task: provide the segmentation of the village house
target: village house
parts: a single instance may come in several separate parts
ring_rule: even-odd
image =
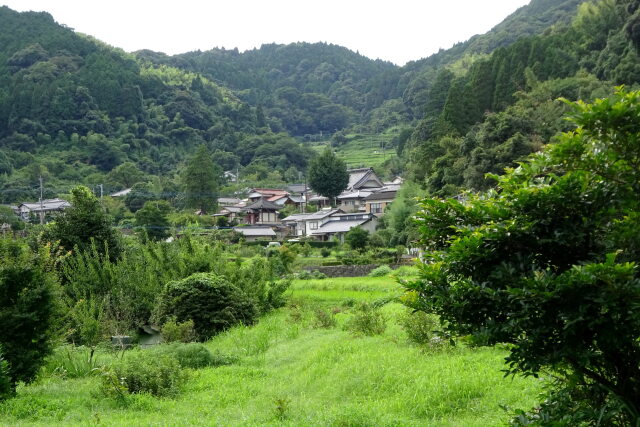
[[[370,213],[378,217],[383,215],[387,206],[391,204],[395,198],[398,190],[383,190],[371,194],[365,198],[365,212]]]
[[[48,199],[37,202],[32,202],[22,203],[17,206],[17,213],[25,222],[35,217],[38,218],[45,218],[47,214],[54,214],[62,212],[65,209],[71,206],[71,204],[65,200],[56,198],[57,199]]]
[[[321,226],[324,220],[330,216],[339,213],[345,213],[340,209],[325,208],[313,213],[299,214],[294,214],[287,217],[282,220],[282,224],[289,227],[289,234],[299,237],[309,236]]]
[[[271,227],[267,226],[241,226],[237,227],[234,227],[233,230],[244,235],[245,241],[250,242],[260,240],[272,240],[276,238],[276,233]]]
[[[369,213],[341,213],[331,215],[324,220],[318,229],[312,232],[311,236],[317,237],[319,240],[326,241],[330,240],[336,236],[343,244],[345,234],[355,227],[360,227],[370,233],[374,233],[377,225],[377,217]]]

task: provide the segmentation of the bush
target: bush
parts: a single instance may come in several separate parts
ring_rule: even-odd
[[[0,349],[0,402],[12,396],[14,391],[10,376],[8,362],[3,358],[1,348]]]
[[[239,288],[231,283],[224,277],[209,273],[198,273],[181,280],[167,283],[158,299],[158,305],[154,314],[154,320],[159,323],[164,323],[170,318],[174,316],[177,322],[184,322],[190,319],[194,322],[194,329],[199,340],[205,340],[217,333],[239,323],[252,324],[258,313],[255,303]]]
[[[94,357],[94,350],[83,346],[65,345],[56,348],[50,356],[46,359],[45,363],[40,372],[40,375],[47,376],[55,375],[64,378],[77,378],[89,376],[95,374],[97,368],[103,364],[98,357]]]
[[[355,314],[347,323],[346,328],[356,333],[361,333],[365,335],[379,335],[385,332],[386,326],[386,319],[379,309],[368,303],[362,303],[357,309]]]
[[[332,328],[336,326],[337,322],[335,316],[331,313],[326,310],[322,309],[317,309],[314,313],[315,317],[314,324],[313,322],[314,327],[319,328]]]
[[[297,278],[303,280],[318,280],[325,279],[327,276],[323,273],[317,270],[313,270],[312,272],[305,270],[303,270],[297,274]]]
[[[369,273],[369,277],[383,277],[389,275],[393,270],[387,265],[382,265],[374,269]]]
[[[190,319],[180,323],[176,322],[175,317],[173,317],[168,319],[162,327],[161,330],[162,337],[165,342],[179,342],[186,343],[194,341],[196,338],[196,334],[194,328],[194,322]]]
[[[420,345],[427,344],[434,344],[442,341],[434,332],[439,327],[439,318],[435,315],[419,311],[415,311],[408,309],[405,315],[402,317],[400,322],[410,341]]]
[[[215,360],[212,354],[203,344],[197,343],[190,343],[186,344],[182,343],[175,343],[171,344],[168,344],[156,346],[151,351],[147,350],[153,357],[165,355],[175,358],[182,368],[198,369],[214,365]]]
[[[49,246],[42,247],[39,255],[32,254],[28,248],[16,242],[0,240],[0,312],[0,324],[3,328],[0,340],[4,359],[8,364],[12,389],[18,381],[29,382],[34,378],[51,349],[52,321],[56,312],[56,285],[54,275],[47,271],[54,263],[53,258],[49,252]]]
[[[320,253],[323,258],[327,258],[331,254],[331,250],[327,248],[321,248]]]
[[[181,369],[181,365],[176,358],[168,355],[160,354],[155,355],[146,351],[134,350],[125,353],[124,358],[113,364],[108,371],[103,374],[102,389],[107,395],[116,396],[124,391],[130,393],[147,393],[157,396],[176,396],[186,380],[186,373]],[[118,383],[113,383],[116,378]]]

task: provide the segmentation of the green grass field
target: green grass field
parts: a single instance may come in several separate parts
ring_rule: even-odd
[[[0,425],[212,425],[235,426],[279,425],[290,426],[486,426],[507,424],[510,414],[501,407],[528,409],[534,405],[540,388],[540,380],[517,378],[504,378],[501,372],[505,351],[499,348],[423,347],[410,343],[400,321],[407,313],[406,308],[392,299],[402,291],[391,277],[377,278],[349,278],[295,281],[289,293],[289,305],[264,317],[257,325],[236,327],[217,336],[206,344],[210,350],[230,356],[238,361],[230,365],[193,371],[181,394],[174,398],[157,398],[147,395],[130,395],[125,405],[102,395],[99,390],[99,377],[65,379],[49,375],[28,386],[20,386],[17,397],[0,404]],[[369,301],[379,306],[387,325],[384,334],[365,337],[346,329],[360,301]],[[336,324],[327,328],[319,327],[316,313],[319,308],[332,313]]]

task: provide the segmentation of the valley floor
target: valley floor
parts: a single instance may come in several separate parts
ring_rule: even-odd
[[[146,395],[131,395],[125,405],[100,394],[98,376],[76,379],[44,378],[32,385],[20,387],[16,398],[0,404],[0,425],[176,425],[397,426],[478,426],[505,425],[511,417],[506,409],[528,409],[535,405],[541,386],[540,379],[504,378],[502,373],[505,351],[499,348],[423,347],[410,343],[401,325],[407,309],[392,300],[401,290],[392,277],[313,280],[294,282],[287,306],[267,316],[253,327],[235,327],[205,344],[213,353],[223,354],[236,361],[230,365],[191,371],[190,378],[181,394],[175,398],[157,398]],[[374,336],[360,335],[345,329],[360,301],[367,301],[379,306],[387,325],[383,334]],[[318,309],[335,317],[335,325],[320,325]]]

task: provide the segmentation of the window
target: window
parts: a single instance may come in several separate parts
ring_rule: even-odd
[[[374,214],[381,213],[382,213],[382,203],[371,203],[371,205],[370,212]]]
[[[316,230],[318,229],[318,225],[317,221],[310,221],[309,224],[309,228],[312,230]]]

